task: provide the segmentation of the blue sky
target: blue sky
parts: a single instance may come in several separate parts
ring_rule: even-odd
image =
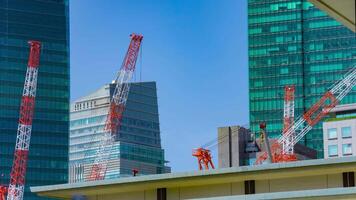
[[[142,33],[144,37],[142,56],[142,66],[138,61],[136,81],[140,81],[139,74],[142,73],[142,81],[157,81],[162,144],[173,171],[197,170],[197,160],[191,156],[191,150],[217,137],[217,127],[232,125],[242,125],[248,123],[248,91],[247,34],[247,5],[246,0],[146,0],[72,0],[70,4],[71,86],[71,96],[72,100],[89,93],[114,79],[116,74],[119,69],[129,43],[129,34],[133,32]],[[213,149],[215,160],[217,148]]]

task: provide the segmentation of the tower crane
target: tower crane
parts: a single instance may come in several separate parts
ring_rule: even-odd
[[[295,88],[294,84],[289,86],[285,86],[284,107],[284,114],[283,125],[284,123],[283,130],[283,134],[285,135],[289,129],[293,126],[294,118],[295,105],[294,101],[295,97]],[[297,159],[294,153],[294,145],[289,145],[293,143],[295,135],[294,134],[293,129],[292,132],[286,138],[286,139],[282,145],[283,145],[283,151],[282,153],[290,156],[290,158],[295,160]]]
[[[99,143],[98,149],[95,155],[94,162],[91,168],[90,173],[86,178],[86,181],[103,180],[105,178],[108,162],[115,140],[118,136],[122,118],[126,103],[130,86],[129,82],[132,78],[134,72],[139,51],[143,37],[142,35],[134,34],[134,33],[130,35],[131,41],[125,57],[118,75],[115,80],[115,88],[112,97],[110,101],[109,109],[106,121],[104,128],[104,132],[101,136]]]
[[[295,144],[299,142],[309,131],[339,103],[353,88],[356,84],[356,65],[354,65],[344,76],[341,80],[337,81],[308,111],[297,119],[292,126],[285,130],[278,140],[271,145],[272,157],[272,162],[288,162],[294,160],[294,154],[288,154]],[[256,160],[255,164],[261,164],[266,158],[266,154],[262,153]],[[290,138],[294,138],[291,140]]]
[[[31,135],[35,101],[36,93],[38,70],[40,57],[41,43],[38,41],[29,41],[30,49],[28,64],[24,86],[20,109],[20,114],[15,148],[14,159],[10,176],[10,183],[8,189],[7,200],[22,200],[24,195],[25,181],[28,157],[30,142]]]

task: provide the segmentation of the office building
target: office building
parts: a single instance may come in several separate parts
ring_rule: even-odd
[[[295,97],[295,117],[299,116],[305,112],[324,94],[331,85],[341,78],[344,73],[356,63],[356,38],[354,33],[306,0],[277,1],[271,0],[248,0],[249,73],[250,125],[251,131],[256,132],[261,122],[267,122],[269,135],[273,137],[280,136],[283,126],[283,89],[285,85],[295,85],[296,90]],[[318,158],[323,157],[323,140],[322,123],[318,123],[302,140],[300,143],[318,151]],[[352,90],[343,100],[341,104],[356,103],[356,91]]]
[[[132,200],[181,200],[185,199],[196,200],[256,200],[271,200],[275,199],[282,200],[298,199],[302,200],[319,199],[317,200],[344,199],[356,199],[355,177],[356,167],[356,157],[342,157],[344,158],[309,160],[305,161],[274,164],[268,164],[257,166],[248,166],[209,170],[143,176],[93,182],[36,187],[31,188],[31,190],[41,196],[62,199],[69,199],[73,196],[79,194],[85,196],[89,199],[106,199],[115,200],[119,199]]]
[[[37,89],[31,140],[27,169],[25,194],[24,199],[29,200],[45,199],[30,193],[29,187],[37,185],[66,183],[68,178],[68,148],[69,126],[69,53],[68,0],[43,0],[39,1],[17,0],[0,0],[0,126],[0,175],[0,183],[8,185],[10,181],[10,173],[14,156],[14,150],[19,118],[20,105],[23,89],[29,52],[28,40],[39,40],[42,44]]]
[[[332,116],[323,123],[324,143],[324,158],[340,157],[356,155],[356,103],[352,104],[343,105],[335,107],[330,115]]]
[[[113,148],[108,164],[108,168],[106,174],[106,179],[110,179],[128,176],[132,176],[132,169],[138,169],[138,175],[155,174],[165,173],[167,169],[165,166],[164,151],[161,147],[159,119],[156,89],[156,82],[141,82],[139,83],[132,83],[130,87],[128,98],[121,125],[118,138]],[[76,100],[71,104],[70,125],[70,153],[69,182],[83,182],[90,171],[98,146],[98,142],[103,131],[109,107],[110,100],[116,84],[107,84],[96,91],[90,94]]]

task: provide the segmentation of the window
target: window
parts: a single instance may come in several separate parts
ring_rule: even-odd
[[[352,144],[343,144],[342,147],[343,155],[352,155]]]
[[[343,175],[343,187],[354,187],[355,185],[355,183],[354,172],[344,172]]]
[[[328,136],[329,141],[331,139],[337,139],[337,129],[336,128],[332,128],[327,130]]]
[[[351,127],[343,127],[341,128],[342,138],[348,138],[352,137],[351,132]]]
[[[166,188],[158,188],[157,191],[157,200],[167,200]]]
[[[337,156],[338,154],[338,152],[337,145],[329,145],[328,148],[328,153],[329,157]]]
[[[249,181],[245,181],[245,194],[255,194],[255,180],[247,180]]]

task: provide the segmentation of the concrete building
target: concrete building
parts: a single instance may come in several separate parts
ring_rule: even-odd
[[[201,199],[232,199],[236,200],[257,199],[346,199],[356,199],[355,177],[354,174],[356,170],[356,157],[334,158],[336,159],[313,160],[285,163],[238,167],[211,170],[176,173],[125,178],[91,182],[36,187],[32,187],[31,190],[41,196],[53,198],[65,199],[69,199],[74,195],[84,195],[90,200],[164,200]]]
[[[341,78],[356,61],[356,44],[355,33],[306,0],[291,0],[287,1],[265,0],[248,0],[249,73],[250,130],[254,132],[258,131],[260,122],[265,122],[270,126],[270,137],[279,137],[283,126],[283,90],[285,85],[295,85],[295,114],[296,118],[308,110],[326,91],[331,85]],[[346,20],[351,20],[349,24],[356,24],[351,22],[355,15],[355,0],[311,0],[332,9]],[[322,123],[318,123],[302,140],[302,144],[318,151],[318,158],[322,158],[324,154]],[[340,103],[345,104],[355,103],[356,91],[352,90]],[[343,16],[343,10],[347,12]]]
[[[256,139],[254,134],[248,129],[238,126],[231,126],[227,127],[222,127],[218,128],[218,163],[219,168],[234,167],[241,166],[254,165],[257,157],[262,153],[266,151],[264,144],[262,144],[259,138]],[[317,159],[317,154],[316,150],[307,147],[301,144],[297,143],[294,148],[298,160]],[[276,142],[275,139],[270,139],[270,143]]]
[[[106,174],[106,178],[109,179],[132,175],[132,169],[139,169],[139,175],[154,174],[158,174],[166,172],[169,168],[165,167],[164,151],[161,147],[158,106],[157,101],[156,86],[155,82],[131,83],[127,102],[120,129],[119,136],[114,146],[110,157]],[[109,84],[102,87],[96,91],[75,101],[71,104],[70,125],[70,129],[69,182],[78,182],[83,181],[90,171],[96,152],[101,134],[102,134],[108,111],[110,99],[114,90],[115,84]]]
[[[339,157],[356,155],[356,102],[355,104],[341,105],[334,108],[331,114],[331,118],[327,119],[323,124],[324,142],[324,158]]]
[[[239,126],[231,126],[227,127],[218,127],[218,168],[235,167],[240,166],[253,165],[255,161],[256,157],[256,153],[259,149],[256,144],[253,136],[249,130],[243,127]]]
[[[24,199],[29,200],[36,200],[43,199],[29,192],[29,186],[48,184],[56,184],[68,182],[68,152],[69,118],[70,79],[69,48],[69,6],[68,0],[43,0],[39,1],[17,0],[0,0],[0,175],[0,183],[8,185],[10,181],[10,173],[14,157],[14,151],[18,126],[20,106],[27,66],[29,51],[28,40],[38,40],[42,42],[37,90],[33,121],[31,141],[27,169]]]

